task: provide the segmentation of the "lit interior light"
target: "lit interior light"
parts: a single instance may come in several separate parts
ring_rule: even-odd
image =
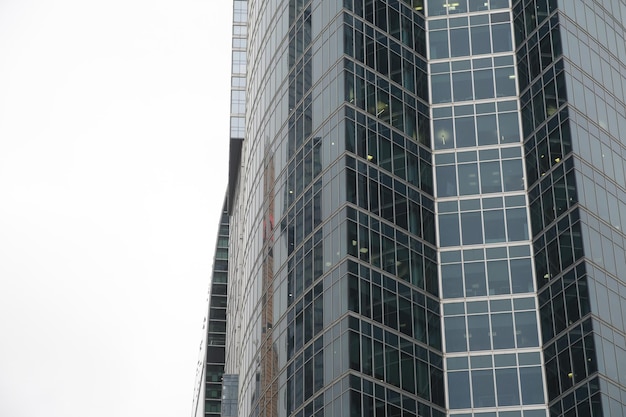
[[[458,1],[453,3],[447,3],[443,5],[444,8],[448,8],[450,10],[455,10],[459,5]]]
[[[293,194],[293,190],[289,190],[289,194]]]
[[[360,250],[361,254],[362,252],[363,254],[368,253],[369,249],[368,251],[368,248],[361,248]]]
[[[555,157],[555,162],[558,163],[562,160],[558,157],[556,159]]]
[[[378,102],[377,105],[377,112],[376,116],[379,116],[386,111],[389,106],[388,104],[382,102]]]
[[[367,160],[370,161],[374,160],[373,159],[373,156],[368,154],[367,156]]]
[[[447,141],[450,137],[450,132],[444,129],[442,129],[437,132],[436,137],[445,145]]]
[[[356,240],[352,240],[352,245],[355,246],[357,245],[357,241]]]
[[[544,276],[544,279],[549,279],[550,278],[550,274],[548,273],[547,272]]]
[[[573,373],[571,372],[566,375],[571,379],[572,377],[573,379]]]
[[[508,78],[511,79],[515,79],[516,77],[513,73],[511,76],[510,74]]]

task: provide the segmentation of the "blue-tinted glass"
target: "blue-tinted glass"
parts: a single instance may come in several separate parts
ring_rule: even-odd
[[[466,294],[468,297],[475,296],[480,296],[487,295],[486,284],[486,276],[484,264],[483,262],[473,262],[464,264],[465,276],[465,282]]]
[[[444,298],[448,298],[463,297],[463,288],[462,271],[461,264],[451,264],[449,265],[442,265],[441,270],[441,275],[443,294]]]
[[[481,115],[477,116],[476,121],[477,128],[478,134],[478,145],[489,145],[498,143],[497,129],[496,122],[496,117],[495,113],[490,115]]]
[[[459,223],[457,214],[444,214],[439,216],[439,226],[440,246],[456,246],[460,245]]]
[[[484,223],[485,237],[485,242],[488,243],[502,242],[506,240],[505,227],[504,212],[501,210],[491,210],[483,212]]]
[[[437,193],[438,197],[444,197],[453,196],[457,195],[456,174],[456,168],[453,164],[448,166],[440,166],[436,168],[437,188]]]
[[[495,400],[494,383],[493,372],[490,370],[476,370],[471,373],[472,380],[474,407],[491,407],[496,405]]]
[[[470,117],[461,117],[455,118],[456,143],[456,147],[467,147],[476,146],[476,140],[475,127],[474,116]]]
[[[475,11],[488,10],[488,1],[482,0],[469,0],[469,11]]]
[[[465,317],[445,317],[446,352],[458,352],[467,351],[466,338]]]
[[[503,143],[519,142],[520,139],[518,117],[517,113],[503,113],[498,115],[500,134],[500,142]]]
[[[513,160],[508,160],[502,161],[502,167],[504,191],[516,191],[524,189],[523,174],[522,163],[521,159],[517,159]]]
[[[491,318],[492,322],[492,329],[493,345],[494,349],[506,349],[515,347],[515,342],[513,332],[513,322],[511,313],[500,313],[498,314],[492,314]]]
[[[492,10],[495,9],[499,9],[506,8],[510,7],[509,2],[509,0],[489,0],[490,5]],[[487,1],[484,2],[487,3]]]
[[[437,149],[446,149],[454,147],[453,134],[453,128],[452,119],[440,119],[433,122],[434,134],[434,141]]]
[[[440,30],[438,31],[431,31],[429,35],[430,49],[430,58],[432,59],[449,58],[448,45],[448,30]]]
[[[480,212],[472,212],[468,213],[461,213],[461,220],[463,243],[464,245],[477,244],[483,243],[482,223],[481,214]]]
[[[484,162],[480,163],[481,187],[482,193],[502,192],[500,173],[500,163],[496,161],[494,162]]]
[[[475,89],[475,97],[477,100],[481,99],[494,98],[494,84],[493,73],[492,69],[487,69],[485,70],[478,70],[473,72],[474,83]]]
[[[448,4],[448,10],[449,14],[459,13],[463,13],[467,12],[467,5],[466,0],[457,0],[453,1],[449,1]]]
[[[544,404],[543,383],[541,369],[540,367],[525,367],[519,369],[522,397],[522,404]]]
[[[520,404],[518,380],[517,377],[517,370],[514,368],[510,368],[506,369],[496,369],[497,398],[498,402],[498,406],[505,406],[518,405]]]
[[[469,32],[467,27],[464,28],[450,29],[450,42],[451,56],[454,57],[466,56],[470,55],[469,38]]]
[[[479,193],[478,174],[478,170],[476,162],[471,164],[463,164],[458,166],[459,192],[460,195],[470,195]]]
[[[537,318],[534,312],[515,312],[515,318],[517,347],[534,347],[539,345],[537,327]]]
[[[512,50],[512,40],[510,24],[507,23],[503,24],[491,25],[493,44],[493,53],[504,52],[508,52]]]
[[[469,346],[471,351],[484,350],[489,350],[491,347],[489,317],[486,313],[482,315],[472,315],[468,316],[468,332]]]
[[[532,268],[530,259],[515,259],[510,261],[511,267],[511,273],[512,289],[513,293],[533,292]]]
[[[506,294],[510,293],[508,262],[505,260],[500,260],[498,261],[488,261],[487,263],[489,295]]]
[[[507,67],[503,68],[495,68],[496,92],[496,96],[499,97],[513,96],[516,95],[515,76],[513,67]]]
[[[463,72],[452,73],[453,83],[453,93],[454,101],[458,101],[473,100],[473,92],[471,76],[471,71],[463,71]]]
[[[472,53],[473,55],[482,54],[487,54],[491,52],[491,48],[490,33],[489,26],[479,26],[471,28],[471,39]]]
[[[465,371],[460,372],[452,372],[448,373],[448,386],[454,388],[448,390],[450,409],[470,408],[471,406],[469,376],[469,372]]]
[[[432,84],[432,97],[431,97],[433,104],[451,102],[451,90],[450,75],[446,73],[447,74],[440,74],[431,76]]]
[[[522,208],[515,209],[510,209],[506,210],[507,223],[507,227],[508,237],[509,241],[513,241],[524,240],[528,239],[528,229],[527,220],[526,209]]]

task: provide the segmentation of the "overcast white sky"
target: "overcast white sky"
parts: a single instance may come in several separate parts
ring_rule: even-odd
[[[87,417],[189,416],[208,285],[221,206],[227,179],[231,0],[0,0],[0,417]]]

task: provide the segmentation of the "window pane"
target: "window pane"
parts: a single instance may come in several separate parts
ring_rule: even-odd
[[[474,244],[478,244],[483,243],[482,223],[481,216],[481,212],[472,212],[468,213],[461,213],[461,219],[463,242],[464,245]]]
[[[471,77],[471,72],[467,71],[463,71],[465,72],[452,73],[453,83],[453,87],[454,101],[458,101],[473,100],[473,93]]]
[[[490,295],[502,294],[506,294],[510,293],[509,276],[508,263],[505,259],[500,261],[491,261],[487,262],[489,292]]]
[[[492,30],[493,48],[493,53],[502,52],[508,52],[512,50],[512,41],[510,24],[508,23],[502,24],[492,25],[491,30]]]
[[[494,314],[491,316],[492,324],[492,329],[493,345],[494,349],[501,349],[514,348],[515,346],[513,334],[513,322],[511,313],[503,313],[501,314]]]
[[[459,174],[459,194],[464,195],[479,194],[478,173],[477,164],[473,163],[474,164],[463,164],[458,166]]]
[[[484,263],[482,262],[476,262],[474,263],[467,263],[464,265],[465,273],[465,281],[466,297],[476,296],[487,295],[486,286],[486,277]]]
[[[472,315],[468,316],[468,338],[471,351],[483,350],[487,350],[491,349],[489,316],[485,314],[483,315]]]
[[[537,329],[537,319],[534,312],[515,312],[517,347],[534,347],[539,345]]]
[[[432,76],[432,100],[433,104],[451,102],[451,91],[450,74],[439,74]]]
[[[466,340],[465,335],[466,331],[465,326],[465,317],[446,317],[445,320],[446,352],[456,352],[467,351]]]
[[[501,186],[500,171],[500,162],[484,162],[480,164],[481,184],[482,193],[488,193],[499,192],[502,190]]]
[[[513,241],[524,240],[528,239],[528,230],[527,221],[526,210],[522,208],[512,209],[507,210],[507,227],[508,237],[509,241]]]
[[[439,226],[440,246],[456,246],[460,245],[459,223],[457,214],[445,214],[439,216]]]
[[[479,370],[481,371],[474,370],[472,373],[472,380],[474,407],[490,407],[495,406],[495,397],[493,375],[492,370]]]
[[[496,92],[496,97],[514,96],[516,95],[515,76],[513,67],[507,67],[503,68],[495,68]]]
[[[475,128],[474,117],[461,117],[455,119],[456,143],[456,147],[467,147],[476,146],[476,141]]]
[[[472,11],[477,11],[488,10],[488,1],[482,0],[469,0],[469,10]]]
[[[449,14],[459,13],[463,13],[467,12],[467,9],[466,0],[456,0],[453,2],[448,1],[449,7],[448,5],[448,10]]]
[[[437,149],[448,149],[454,147],[453,140],[453,130],[452,119],[440,119],[433,122],[434,132],[434,139]]]
[[[441,270],[441,278],[442,282],[443,294],[444,298],[450,298],[461,297],[463,296],[463,292],[462,271],[461,264],[453,264],[451,265],[442,265]]]
[[[520,405],[518,382],[517,377],[517,371],[514,367],[509,369],[496,369],[496,376],[497,392],[498,406]]]
[[[484,211],[483,214],[484,222],[485,238],[485,242],[488,243],[503,242],[506,240],[505,229],[504,212],[501,210],[492,210],[488,211]]]
[[[532,292],[533,290],[532,272],[530,259],[517,259],[515,260],[511,260],[511,274],[512,288],[514,293]]]
[[[543,388],[543,384],[541,372],[541,367],[531,367],[527,368],[519,368],[522,396],[522,404],[544,404]]]
[[[444,197],[453,196],[457,195],[456,178],[456,167],[452,165],[450,166],[441,166],[436,168],[437,182],[437,197]]]
[[[503,143],[519,142],[520,139],[518,117],[517,113],[503,113],[498,115],[499,122],[500,136],[500,142]]]
[[[471,406],[469,376],[469,372],[465,371],[461,372],[452,372],[448,373],[448,381],[449,387],[455,387],[448,390],[449,400],[451,409],[470,408]]]
[[[490,39],[490,33],[489,26],[480,26],[476,27],[471,27],[471,39],[472,53],[473,55],[482,54],[486,54],[491,52],[490,48],[491,44]]]
[[[504,191],[515,191],[524,189],[523,174],[522,163],[520,159],[514,160],[506,160],[502,161],[503,180],[504,186]]]
[[[473,75],[475,88],[475,97],[478,101],[478,99],[494,98],[494,84],[493,73],[492,69],[474,71]]]
[[[450,40],[451,56],[454,57],[466,56],[470,55],[469,38],[469,32],[467,27],[464,28],[450,29]]]
[[[447,11],[447,8],[448,0],[431,0],[427,2],[428,8],[428,15],[431,16],[441,15],[445,15]]]
[[[431,31],[429,35],[430,47],[430,59],[449,58],[448,45],[448,34],[447,30],[441,30],[439,31]]]
[[[478,116],[476,121],[478,134],[478,145],[487,145],[494,144],[498,143],[497,135],[496,118],[496,114],[492,115],[486,115]]]

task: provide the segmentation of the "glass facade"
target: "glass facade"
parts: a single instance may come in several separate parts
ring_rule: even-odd
[[[228,284],[228,265],[229,229],[228,200],[225,199],[218,231],[216,250],[213,263],[213,268],[208,295],[208,311],[203,328],[205,332],[204,338],[201,343],[192,413],[193,417],[217,417],[221,416],[222,394],[222,388],[225,360],[226,328],[226,315]]]
[[[620,416],[626,414],[626,381],[622,375],[626,372],[625,329],[622,307],[626,287],[623,219],[626,214],[624,187],[624,149],[626,65],[625,31],[626,7],[623,1],[534,1],[514,1],[514,14],[526,164],[527,168],[532,229],[550,412],[553,416]]]
[[[626,63],[625,36],[626,4],[621,0],[590,1],[560,0],[235,0],[231,142],[229,269],[226,326],[225,371],[238,386],[238,416],[519,417],[626,415],[626,367],[625,298],[626,146],[619,133],[626,131]]]

